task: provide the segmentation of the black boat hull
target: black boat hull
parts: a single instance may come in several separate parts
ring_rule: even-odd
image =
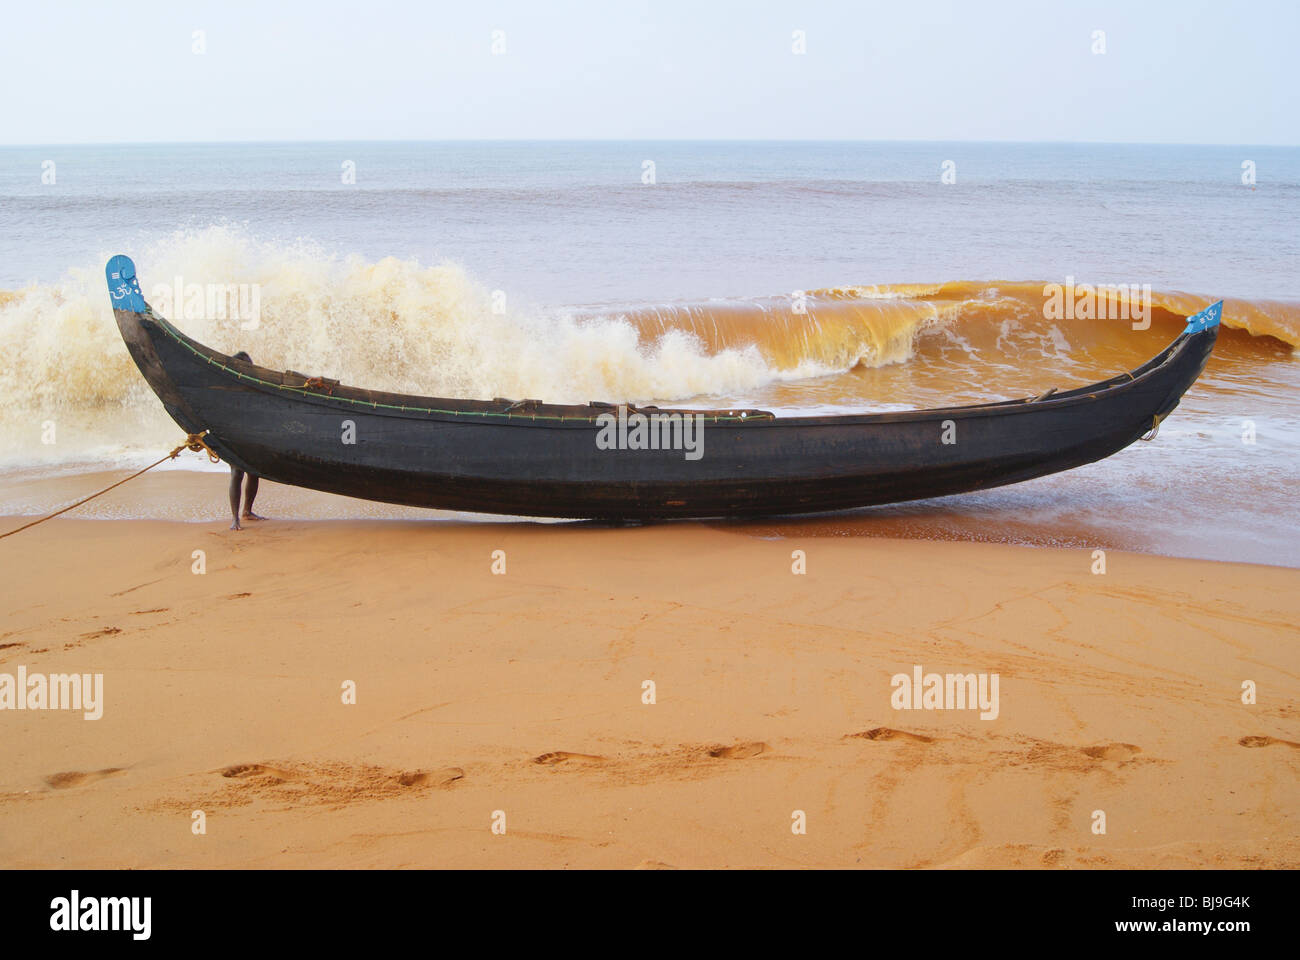
[[[1216,339],[1218,315],[1192,323],[1166,350],[1132,374],[1044,399],[890,414],[820,417],[774,417],[759,411],[686,411],[699,425],[698,459],[679,449],[602,449],[598,437],[610,438],[612,410],[604,405],[575,406],[423,398],[380,393],[270,370],[227,357],[189,339],[143,304],[129,259],[115,256],[108,268],[117,324],[135,362],[172,417],[188,434],[208,430],[207,441],[224,460],[268,480],[371,500],[414,506],[526,516],[621,519],[742,516],[822,512],[973,491],[1038,477],[1105,458],[1149,433],[1172,410],[1203,369]],[[643,416],[665,416],[676,412],[643,407]]]

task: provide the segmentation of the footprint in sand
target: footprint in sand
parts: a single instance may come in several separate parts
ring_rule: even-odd
[[[1300,748],[1300,743],[1286,740],[1265,735],[1252,735],[1243,737],[1238,740],[1239,745],[1252,748],[1263,747],[1279,744],[1285,745],[1294,748]]]
[[[1082,748],[1082,752],[1087,756],[1097,760],[1120,761],[1132,760],[1137,754],[1142,752],[1140,747],[1132,744],[1122,743],[1106,743]]]
[[[580,761],[592,763],[604,762],[605,757],[560,751],[556,751],[543,754],[533,758],[533,763],[544,765],[554,765],[569,761]]]
[[[875,741],[894,740],[903,740],[924,743],[934,743],[935,738],[925,735],[913,733],[886,727],[878,727],[862,732],[846,735],[850,738],[861,738]]]
[[[121,628],[114,626],[109,626],[97,630],[84,633],[79,636],[84,639],[88,639],[97,637],[114,635],[122,632]]]
[[[768,745],[762,742],[754,741],[727,746],[721,745],[709,748],[707,752],[710,757],[728,759],[746,759],[760,754],[769,749]]]
[[[124,772],[123,768],[106,768],[98,771],[80,772],[73,771],[56,773],[45,777],[45,782],[54,789],[65,789],[70,788],[116,775]]]
[[[633,869],[640,870],[676,870],[680,868],[660,861],[647,859],[642,861]]]
[[[140,584],[115,593],[111,594],[112,597],[118,597],[142,588],[151,585],[161,582],[161,579]]]
[[[413,771],[403,772],[396,776],[396,781],[402,786],[407,787],[424,785],[442,787],[446,787],[465,777],[464,771],[457,767],[450,767],[435,771]]]
[[[293,775],[287,771],[261,764],[238,764],[223,768],[220,772],[223,777],[242,779],[263,776],[268,776],[278,780],[288,780],[293,779]]]

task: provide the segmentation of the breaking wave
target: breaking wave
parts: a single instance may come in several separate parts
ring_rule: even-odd
[[[589,400],[680,401],[703,398],[742,398],[781,407],[918,405],[1022,393],[1042,381],[1085,379],[1092,368],[1107,375],[1146,358],[1212,296],[1166,291],[1152,294],[1149,331],[1135,331],[1128,320],[1044,318],[1044,284],[971,282],[855,286],[809,291],[803,295],[681,303],[539,308],[514,303],[453,264],[426,265],[410,260],[332,256],[312,243],[267,244],[232,226],[178,232],[135,257],[146,297],[191,336],[223,352],[248,351],[258,363],[380,389],[436,396],[538,398],[569,403]],[[9,465],[126,458],[172,444],[178,432],[137,372],[118,335],[104,286],[103,265],[113,249],[94,262],[69,270],[60,282],[0,292],[0,426],[0,460]],[[1242,331],[1222,348],[1246,358],[1253,350],[1276,354],[1300,346],[1300,303],[1230,299],[1225,304],[1224,325]],[[258,323],[185,308],[185,292],[192,284],[257,287]],[[872,379],[861,372],[889,371]]]

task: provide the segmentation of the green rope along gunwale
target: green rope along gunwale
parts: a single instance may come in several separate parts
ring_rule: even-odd
[[[150,309],[148,316],[173,339],[197,357],[238,379],[320,400],[330,400],[375,409],[384,409],[405,412],[436,414],[455,417],[482,417],[592,423],[602,414],[587,416],[546,415],[515,413],[504,411],[472,411],[388,404],[348,397],[339,397],[328,394],[324,395],[307,389],[263,380],[240,372],[221,363],[198,350],[165,319],[159,316]],[[656,412],[662,415],[704,416],[713,422],[733,422],[740,423],[777,419],[771,413],[761,413],[749,416],[708,414],[670,409]]]

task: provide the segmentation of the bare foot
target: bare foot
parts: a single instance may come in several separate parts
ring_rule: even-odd
[[[244,512],[241,517],[246,520],[261,521],[268,519],[264,517],[251,512]]]
[[[241,526],[237,517],[232,523],[229,529],[232,530],[242,530]]]

